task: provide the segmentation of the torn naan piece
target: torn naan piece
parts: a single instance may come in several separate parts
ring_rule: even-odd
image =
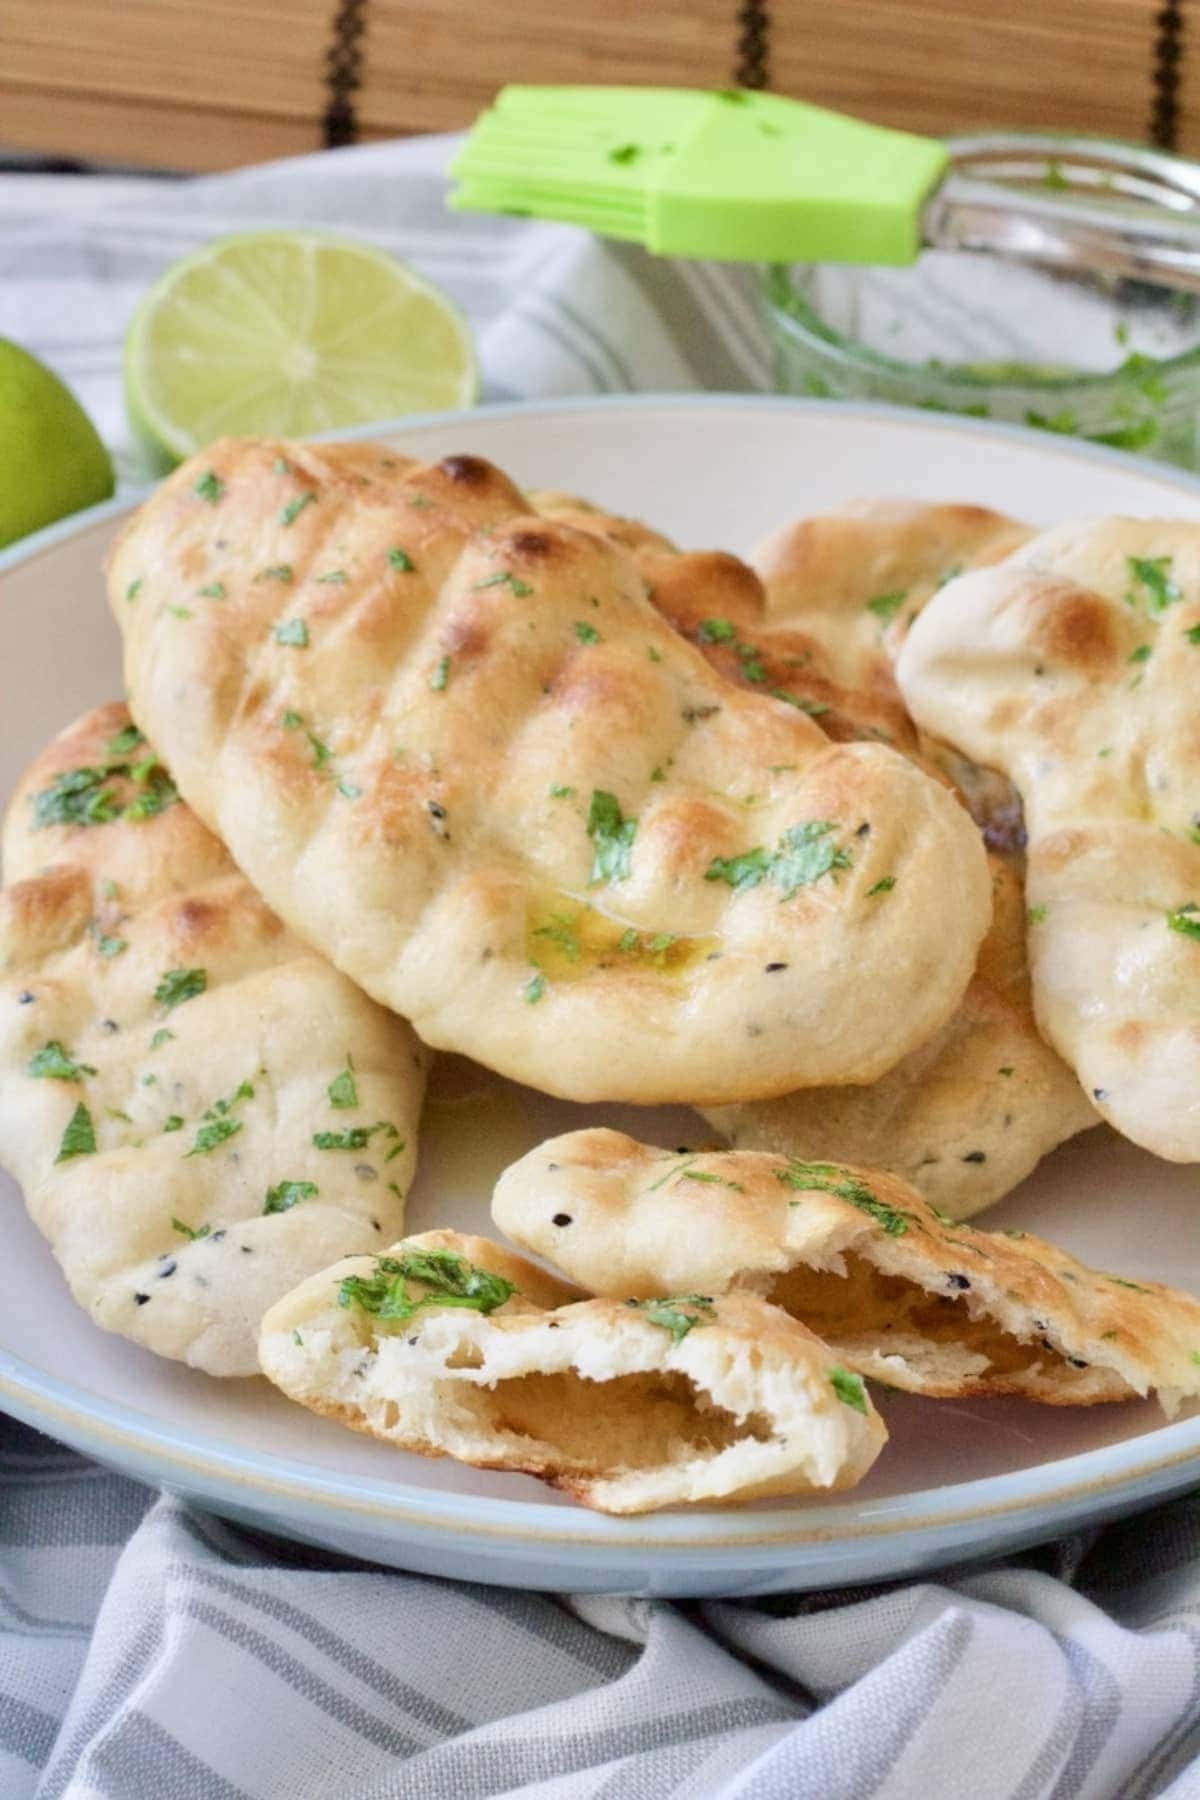
[[[605,536],[535,516],[501,472],[471,456],[415,468],[370,448],[225,441],[174,474],[128,526],[110,562],[110,597],[124,633],[132,709],[161,745],[184,794],[279,913],[378,999],[409,1016],[422,1037],[551,1093],[577,1099],[730,1103],[823,1082],[871,1082],[938,1029],[961,999],[991,910],[980,838],[954,798],[884,745],[833,745],[802,712],[727,684],[653,610],[631,553]]]
[[[726,1504],[854,1486],[874,1461],[887,1435],[861,1381],[803,1326],[748,1292],[715,1299],[698,1293],[639,1301],[585,1299],[531,1264],[484,1239],[437,1230],[397,1243],[379,1257],[352,1257],[309,1279],[273,1307],[263,1321],[260,1351],[263,1371],[286,1395],[315,1412],[411,1452],[537,1476],[600,1512],[628,1514],[687,1504]]]
[[[569,1132],[538,1147],[505,1172],[496,1188],[492,1214],[503,1232],[595,1293],[641,1296],[669,1291],[751,1292],[804,1321],[848,1367],[898,1388],[933,1397],[1008,1394],[1057,1405],[1083,1405],[1155,1394],[1168,1414],[1200,1391],[1200,1301],[1167,1287],[1092,1270],[1047,1242],[1022,1232],[991,1234],[947,1220],[910,1186],[880,1171],[750,1152],[670,1153],[608,1129]]]
[[[914,1185],[933,1204],[959,1221],[974,1215],[1012,1191],[1058,1144],[1100,1122],[1071,1068],[1040,1038],[1033,1016],[1026,953],[1025,898],[1019,873],[1011,861],[992,855],[994,922],[981,948],[977,969],[955,1014],[939,1032],[872,1085],[802,1089],[777,1099],[702,1110],[709,1123],[735,1148],[829,1159],[887,1171]]]
[[[186,805],[122,704],[90,713],[58,737],[27,771],[12,802],[4,833],[5,888],[0,893],[0,1160],[22,1186],[31,1217],[48,1240],[78,1303],[104,1328],[218,1376],[256,1374],[258,1326],[264,1309],[306,1275],[347,1251],[378,1247],[402,1228],[405,1195],[413,1170],[428,1055],[405,1022],[379,1007],[283,928]]]
[[[1114,518],[1066,525],[1040,535],[1003,565],[962,578],[935,598],[909,636],[897,670],[910,710],[926,728],[951,738],[967,755],[1003,769],[1021,793],[1028,835],[1027,893],[1034,1006],[1041,1031],[1073,1068],[1101,1114],[1127,1137],[1171,1161],[1200,1161],[1200,525],[1182,522]]]

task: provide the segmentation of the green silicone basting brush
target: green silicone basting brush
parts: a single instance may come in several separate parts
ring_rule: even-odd
[[[1089,178],[1079,189],[1061,176],[1054,185],[990,182],[954,170],[945,143],[869,124],[785,97],[736,89],[712,92],[644,87],[558,87],[507,86],[478,121],[451,168],[458,182],[449,205],[462,210],[522,214],[581,225],[603,236],[634,241],[659,254],[747,261],[827,261],[904,265],[927,246],[977,250],[1200,290],[1200,216],[1112,194]]]

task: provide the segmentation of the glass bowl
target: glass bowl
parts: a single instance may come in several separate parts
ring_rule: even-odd
[[[1200,467],[1200,296],[1133,280],[1086,274],[959,251],[928,250],[911,267],[895,269],[841,264],[770,266],[763,271],[763,292],[772,336],[777,387],[784,393],[875,400],[975,417],[1004,420],[1102,443],[1191,468]],[[1200,167],[1156,151],[1104,140],[1043,134],[1005,133],[951,139],[953,168],[1019,189],[1035,186],[1115,194],[1129,203],[1200,211]]]

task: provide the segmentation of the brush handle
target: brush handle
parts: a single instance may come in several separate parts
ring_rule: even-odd
[[[994,183],[951,171],[925,205],[921,220],[922,242],[929,247],[994,253],[1005,257],[1087,273],[1135,279],[1200,293],[1200,211],[1154,207],[1102,195],[1090,196]]]

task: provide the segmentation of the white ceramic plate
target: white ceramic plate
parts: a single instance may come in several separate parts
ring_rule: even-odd
[[[128,1472],[268,1529],[401,1566],[528,1587],[699,1594],[764,1592],[901,1576],[949,1560],[993,1553],[1143,1504],[1200,1480],[1200,1416],[1165,1424],[1153,1405],[1044,1410],[1012,1401],[958,1405],[881,1396],[893,1437],[867,1483],[833,1502],[675,1513],[622,1522],[590,1514],[530,1481],[404,1456],[295,1409],[261,1381],[216,1382],[98,1331],[74,1305],[13,1184],[0,1177],[6,1253],[0,1260],[0,1403],[14,1414]],[[618,511],[643,515],[684,543],[744,550],[790,515],[873,493],[981,501],[1043,523],[1081,512],[1167,513],[1200,519],[1200,480],[1039,434],[877,408],[715,397],[630,399],[510,408],[415,422],[373,432],[422,457],[467,450],[493,458],[524,484],[575,489]],[[120,693],[119,643],[102,596],[100,561],[125,507],[109,504],[0,555],[0,796],[49,737],[82,710]],[[1061,1150],[987,1220],[1051,1234],[1078,1256],[1129,1274],[1164,1278],[1200,1291],[1199,1172],[1158,1162],[1100,1128]],[[486,1199],[498,1170],[546,1135],[586,1123],[611,1123],[672,1146],[709,1136],[692,1113],[567,1106],[482,1075],[429,1109],[409,1225],[487,1229]]]

